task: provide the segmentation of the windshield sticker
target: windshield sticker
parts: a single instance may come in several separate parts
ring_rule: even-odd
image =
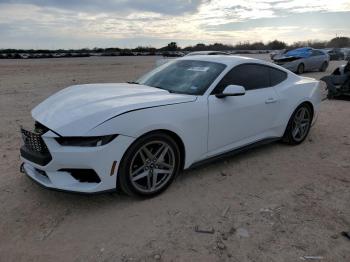
[[[193,90],[197,90],[199,88],[195,86],[191,86],[190,89]]]
[[[186,69],[190,71],[203,72],[207,72],[209,69],[209,67],[193,67]]]

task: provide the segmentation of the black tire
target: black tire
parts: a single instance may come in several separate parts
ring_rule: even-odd
[[[319,71],[321,72],[325,72],[328,66],[328,63],[325,61],[321,66],[321,67]]]
[[[181,165],[181,159],[179,147],[175,141],[168,135],[162,132],[154,132],[143,136],[136,140],[129,148],[124,155],[119,168],[119,172],[117,184],[122,191],[127,194],[131,196],[146,197],[152,197],[159,194],[167,189],[179,172]],[[155,191],[151,192],[144,192],[139,190],[131,181],[131,169],[132,160],[137,153],[141,148],[149,143],[153,141],[164,143],[170,147],[173,151],[174,159],[174,169],[166,183],[160,188]]]
[[[305,67],[303,63],[302,63],[298,65],[297,70],[297,74],[303,74],[304,73]]]
[[[313,117],[313,113],[311,107],[307,104],[303,103],[305,104],[301,104],[293,113],[289,121],[283,137],[282,140],[285,143],[291,145],[297,145],[303,142],[306,138],[311,128],[311,125]],[[302,108],[306,109],[309,115],[310,120],[309,121],[307,129],[305,134],[302,138],[298,139],[294,139],[296,138],[293,135],[293,131],[295,126],[294,120],[295,122],[296,115]]]

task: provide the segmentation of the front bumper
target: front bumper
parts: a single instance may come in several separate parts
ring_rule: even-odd
[[[47,188],[68,191],[84,193],[93,193],[106,191],[116,189],[116,184],[119,164],[125,152],[134,140],[134,138],[126,136],[120,135],[106,145],[97,147],[82,147],[62,146],[55,141],[56,135],[50,131],[45,134],[42,137],[53,159],[47,165],[43,166],[37,164],[21,156],[23,163],[23,172],[36,182]],[[69,173],[69,169],[87,169],[95,171],[101,182],[81,182]]]

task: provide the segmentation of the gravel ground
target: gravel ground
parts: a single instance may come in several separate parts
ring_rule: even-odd
[[[350,101],[334,100],[323,102],[318,121],[303,144],[293,147],[275,143],[207,165],[184,172],[167,191],[158,197],[142,201],[116,193],[86,196],[50,191],[39,187],[19,172],[19,148],[20,144],[19,125],[32,125],[30,110],[38,103],[57,91],[72,84],[103,82],[119,82],[134,79],[154,66],[156,57],[98,57],[92,58],[26,60],[0,60],[0,138],[1,142],[0,163],[0,261],[234,261],[245,262],[302,261],[302,256],[316,256],[323,261],[350,261],[350,241],[339,234],[350,228]],[[201,233],[194,231],[196,226],[200,229],[213,230],[213,233]],[[304,76],[320,78],[324,73],[308,73]],[[331,72],[340,62],[332,62],[327,74]],[[264,54],[259,58],[268,59]]]

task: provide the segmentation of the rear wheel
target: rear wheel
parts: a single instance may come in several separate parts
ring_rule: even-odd
[[[178,146],[172,138],[166,134],[162,133],[154,133],[141,137],[129,147],[121,163],[119,177],[119,184],[121,188],[126,194],[139,196],[150,197],[158,194],[165,190],[172,182],[180,169],[180,151]]]
[[[328,63],[325,61],[321,66],[321,67],[319,71],[321,72],[325,72],[328,66]]]
[[[312,119],[313,115],[312,116],[312,111],[309,105],[305,104],[302,104],[295,110],[288,123],[285,133],[283,137],[283,141],[291,145],[296,145],[302,143],[305,139],[310,131]]]
[[[297,73],[299,74],[303,74],[304,72],[304,68],[305,70],[304,65],[303,63],[302,63],[298,65],[297,69]]]

